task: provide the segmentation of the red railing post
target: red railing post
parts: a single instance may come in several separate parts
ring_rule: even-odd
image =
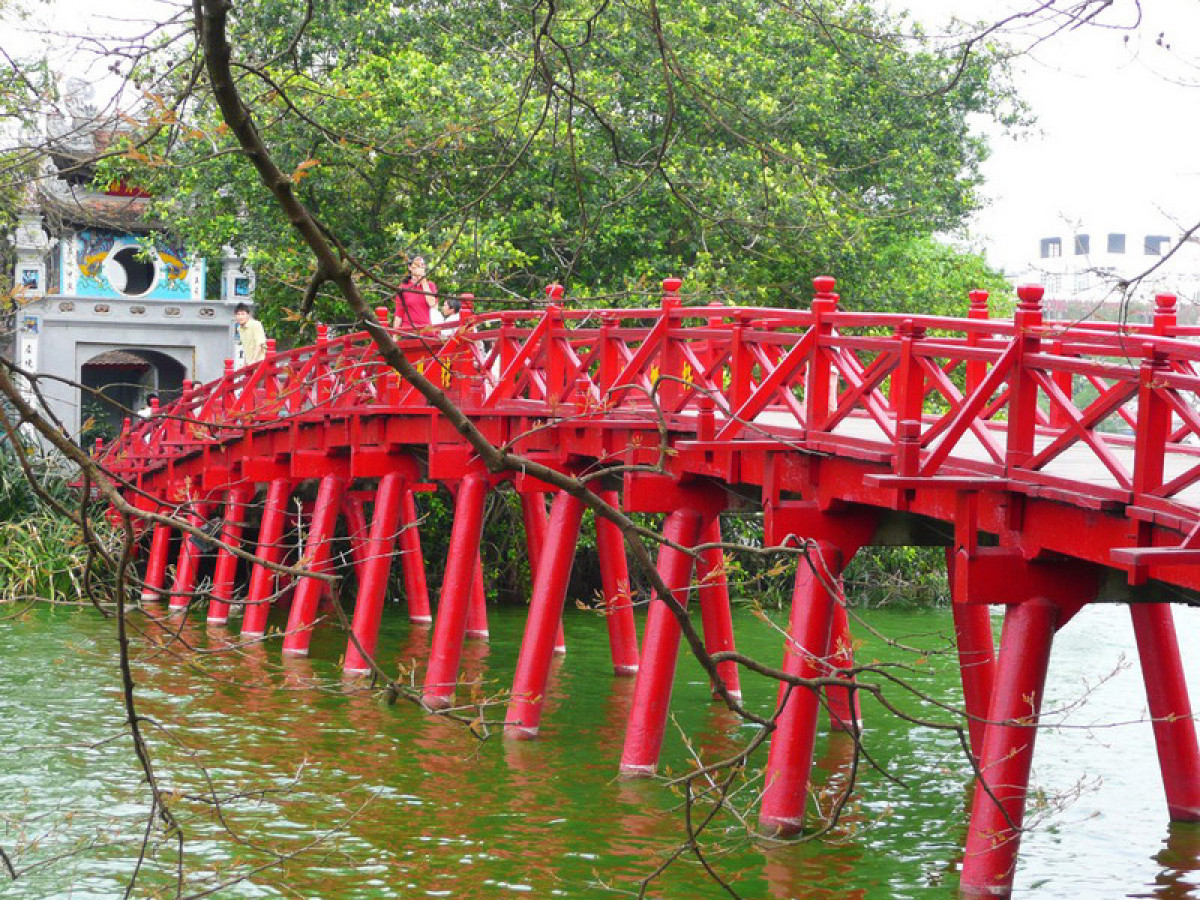
[[[221,392],[222,396],[220,405],[224,415],[224,421],[229,422],[230,414],[235,407],[238,396],[233,392],[232,385],[235,371],[233,359],[224,359]],[[152,401],[152,410],[156,401]]]
[[[731,328],[730,339],[730,382],[727,389],[728,407],[731,414],[741,408],[749,399],[753,392],[753,373],[755,365],[755,358],[748,345],[745,335],[746,328],[742,318],[738,317]]]
[[[316,343],[313,349],[315,360],[313,368],[313,378],[314,384],[313,401],[314,405],[323,405],[331,399],[332,393],[332,376],[330,371],[329,342],[329,327],[319,323],[316,327]]]
[[[547,329],[545,338],[543,363],[546,374],[546,402],[552,410],[559,406],[567,390],[567,372],[566,361],[557,346],[558,340],[566,340],[566,328],[561,306],[557,302],[553,302],[546,309]],[[561,292],[552,294],[551,289],[557,286],[553,285],[547,289],[547,296],[553,296],[555,300],[561,299]]]
[[[1135,436],[1135,453],[1133,477],[1133,489],[1136,495],[1150,492],[1162,485],[1165,466],[1166,446],[1170,435],[1172,412],[1170,405],[1161,393],[1160,376],[1169,370],[1169,363],[1164,355],[1150,342],[1143,344],[1143,359],[1139,371],[1138,403]]]
[[[988,291],[976,290],[969,292],[969,304],[967,316],[969,320],[987,320],[990,316],[988,304],[989,295]],[[966,391],[968,395],[982,382],[987,372],[987,364],[984,360],[967,360],[966,367]],[[966,342],[969,347],[976,347],[982,343],[982,337],[976,330],[967,331]]]
[[[667,278],[662,281],[661,317],[665,320],[666,329],[659,357],[658,376],[656,386],[656,394],[660,408],[665,414],[678,410],[685,388],[681,381],[684,377],[682,353],[676,343],[679,338],[678,323],[672,322],[681,306],[680,291],[682,280],[678,278]]]
[[[451,363],[458,385],[458,396],[467,403],[475,404],[482,400],[484,392],[481,373],[477,369],[471,344],[465,336],[474,317],[474,295],[470,293],[459,294],[460,305],[458,324],[450,338],[454,345],[453,358]]]
[[[1169,293],[1155,295],[1155,309],[1152,324],[1152,331],[1154,335],[1170,336],[1177,324],[1177,296]]]
[[[1025,369],[1025,357],[1040,350],[1040,336],[1036,333],[1041,328],[1043,319],[1042,302],[1044,288],[1039,285],[1022,285],[1017,288],[1019,303],[1014,313],[1016,353],[1009,381],[1010,390],[1006,461],[1008,470],[1022,466],[1033,456],[1036,434],[1038,385]]]
[[[276,363],[276,344],[274,339],[268,338],[265,344],[265,356],[260,365],[262,372],[259,383],[263,391],[265,405],[277,410],[273,405],[279,400],[281,391],[277,380]]]
[[[1055,370],[1051,374],[1051,380],[1067,400],[1073,400],[1073,386],[1074,378],[1071,372]],[[1051,403],[1049,413],[1049,421],[1052,428],[1065,429],[1071,423],[1071,418],[1067,410],[1057,403]],[[1050,348],[1052,354],[1063,355],[1063,341],[1052,341]]]
[[[816,336],[808,366],[805,396],[806,402],[807,427],[810,432],[823,430],[830,417],[832,404],[836,394],[836,381],[832,363],[825,355],[823,346],[834,329],[827,316],[837,311],[839,296],[834,291],[836,280],[829,276],[820,276],[813,279],[815,294],[811,307],[813,318],[812,328]]]
[[[619,350],[621,341],[615,333],[620,324],[619,318],[614,314],[602,315],[599,333],[598,366],[595,378],[597,386],[600,392],[601,402],[607,407],[609,403],[609,393],[613,387],[622,369],[622,362]]]
[[[891,402],[896,418],[896,437],[895,466],[897,474],[914,475],[919,471],[920,455],[920,440],[925,392],[925,378],[915,351],[915,343],[925,336],[925,329],[916,327],[911,319],[905,319],[895,330],[894,336],[900,345],[898,365],[892,374],[890,388]]]
[[[375,368],[377,374],[374,380],[377,396],[383,405],[394,406],[399,404],[400,385],[398,374],[379,357],[378,352],[375,348],[371,348],[372,352],[366,359],[370,361],[365,368]],[[391,330],[392,326],[392,312],[386,307],[380,306],[375,308],[376,319],[382,327]],[[417,364],[418,370],[424,372],[423,366]],[[393,333],[393,338],[397,338],[397,334]]]

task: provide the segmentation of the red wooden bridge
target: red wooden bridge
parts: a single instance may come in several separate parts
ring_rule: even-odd
[[[715,653],[735,646],[720,549],[684,550],[720,541],[720,511],[733,505],[762,507],[766,545],[800,547],[784,670],[826,682],[825,689],[780,690],[784,707],[771,738],[760,817],[764,830],[788,835],[802,828],[819,705],[828,705],[834,727],[857,727],[851,644],[837,579],[859,547],[881,543],[946,546],[976,786],[960,883],[964,895],[1005,895],[1011,887],[1052,637],[1088,602],[1126,603],[1136,634],[1170,817],[1200,821],[1200,756],[1170,604],[1200,604],[1200,331],[1176,324],[1174,296],[1159,296],[1150,326],[1045,322],[1039,287],[1023,287],[1012,319],[989,319],[986,294],[974,293],[966,319],[840,312],[832,278],[820,278],[810,310],[683,305],[677,279],[666,280],[660,309],[563,309],[559,287],[542,310],[475,314],[467,302],[458,327],[394,335],[404,355],[449,396],[491,443],[561,473],[587,477],[599,496],[623,510],[667,513],[657,571],[681,605],[696,585],[705,643]],[[330,543],[340,516],[351,536],[359,584],[345,668],[369,670],[393,557],[399,556],[411,618],[431,619],[413,496],[440,483],[454,494],[454,522],[422,693],[429,708],[452,706],[465,636],[487,631],[477,554],[486,492],[506,480],[520,493],[536,577],[506,720],[510,738],[535,735],[585,503],[524,471],[490,471],[445,416],[389,367],[365,332],[330,339],[323,331],[315,343],[185,391],[162,415],[128,428],[101,456],[137,507],[180,515],[194,527],[217,521],[223,542],[207,597],[209,621],[222,622],[240,605],[243,635],[262,635],[279,576],[262,562],[251,567],[244,591],[235,586],[238,546],[277,564],[294,493],[308,498],[303,565],[316,574],[331,571]],[[622,536],[614,524],[596,517],[614,670],[637,678],[620,766],[625,775],[654,773],[662,743],[681,628],[663,601],[652,597],[638,648]],[[197,545],[156,524],[146,564],[143,594],[185,608],[196,599]],[[301,576],[295,584],[282,651],[306,654],[326,580]],[[1006,606],[999,651],[994,648],[988,604]],[[738,695],[737,663],[727,659],[717,669],[726,689]]]

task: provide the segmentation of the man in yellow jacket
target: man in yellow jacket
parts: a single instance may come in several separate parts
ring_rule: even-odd
[[[235,309],[238,335],[243,351],[242,365],[247,366],[261,361],[265,358],[266,350],[266,336],[261,322],[254,318],[247,304],[239,303]]]

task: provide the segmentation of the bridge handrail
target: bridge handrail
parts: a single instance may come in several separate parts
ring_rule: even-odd
[[[1195,462],[1200,434],[1196,397],[1200,392],[1200,346],[1185,337],[1200,330],[1175,326],[1172,307],[1150,324],[1117,328],[1105,324],[1044,322],[1038,303],[1026,297],[1011,319],[855,312],[837,309],[836,296],[826,292],[808,309],[678,305],[632,309],[570,309],[559,306],[469,314],[457,326],[394,333],[402,352],[474,414],[497,415],[534,403],[550,415],[605,414],[654,418],[687,432],[703,409],[711,412],[717,441],[734,442],[781,434],[827,452],[872,452],[891,460],[896,473],[924,477],[966,470],[1066,487],[1065,461],[1084,458],[1098,464],[1102,480],[1084,491],[1129,503],[1134,496],[1171,502],[1200,479]],[[131,427],[106,452],[105,461],[126,471],[150,471],[172,457],[221,441],[248,427],[277,427],[314,415],[371,414],[394,408],[425,408],[425,400],[409,385],[401,385],[363,331],[268,355],[267,360],[189,389],[156,420]]]

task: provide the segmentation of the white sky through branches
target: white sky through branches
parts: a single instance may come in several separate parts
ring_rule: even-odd
[[[1067,230],[1063,223],[1079,219],[1133,233],[1142,225],[1173,223],[1184,229],[1200,219],[1200,64],[1200,3],[1195,0],[1116,0],[1093,25],[1066,29],[1039,45],[1035,39],[1055,27],[1053,18],[1015,20],[1003,33],[1003,39],[1029,51],[1015,60],[1018,89],[1039,121],[1020,136],[992,133],[993,157],[986,165],[988,206],[972,224],[972,236],[987,249],[993,263],[1014,269],[1031,251],[1039,235]],[[0,33],[5,49],[27,55],[38,41],[46,41],[55,68],[94,83],[98,102],[105,100],[106,66],[123,60],[97,58],[97,43],[83,53],[66,46],[62,33],[135,35],[147,31],[152,22],[187,13],[187,4],[165,0],[125,0],[120,4],[80,0],[42,0],[26,3],[36,24],[22,33],[5,24]],[[1045,0],[892,0],[893,9],[907,7],[936,35],[953,16],[990,21],[1044,4]]]
[[[1033,42],[1054,27],[1055,20],[1015,23],[1005,36],[1030,50],[1015,60],[1016,84],[1038,122],[1022,135],[992,134],[993,155],[985,167],[989,205],[976,219],[972,232],[985,242],[992,262],[1013,269],[1034,252],[1039,235],[1071,232],[1064,224],[1082,219],[1096,229],[1136,232],[1143,225],[1151,230],[1171,221],[1183,229],[1200,220],[1200,67],[1200,4],[1192,0],[1118,1],[1091,25],[1065,29],[1042,43]],[[1013,0],[965,3],[960,0],[901,0],[935,31],[952,15],[995,21],[1012,11],[1027,10],[1038,4]]]

